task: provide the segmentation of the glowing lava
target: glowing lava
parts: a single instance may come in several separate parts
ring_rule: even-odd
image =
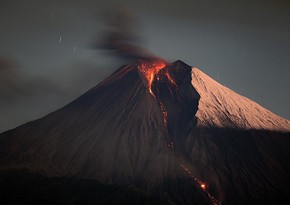
[[[188,176],[194,180],[194,181],[198,183],[200,187],[207,195],[209,199],[213,205],[221,205],[221,203],[213,196],[208,192],[206,184],[197,178],[192,175],[190,171],[184,164],[180,164],[180,166]]]
[[[151,95],[155,96],[152,90],[152,85],[155,75],[162,69],[166,67],[166,63],[165,62],[160,60],[161,61],[156,61],[151,63],[147,62],[144,62],[140,63],[139,68],[139,70],[146,79],[147,81],[147,86],[148,90]]]
[[[152,96],[156,97],[153,91],[152,90],[152,86],[155,76],[158,81],[160,81],[161,80],[163,76],[167,78],[168,82],[172,85],[177,89],[177,85],[171,75],[169,73],[167,68],[162,76],[160,75],[162,75],[159,71],[165,68],[167,64],[162,60],[157,60],[153,62],[147,62],[143,61],[139,64],[138,68],[141,73],[145,78],[147,82],[147,87],[149,92]],[[159,102],[159,106],[161,110],[163,115],[163,119],[165,127],[167,130],[168,120],[168,113],[161,99],[157,96]],[[173,97],[173,92],[171,88],[169,88],[171,94]]]
[[[158,100],[159,106],[163,116],[163,121],[165,129],[165,132],[168,140],[168,144],[167,145],[170,150],[174,152],[174,144],[168,133],[168,112],[160,96],[155,94],[152,89],[152,86],[155,76],[157,81],[163,81],[164,83],[165,78],[167,83],[168,81],[168,88],[170,92],[172,97],[173,97],[173,93],[178,87],[174,79],[170,74],[166,65],[165,61],[159,60],[157,60],[153,62],[141,62],[138,67],[138,68],[141,73],[145,78],[147,82],[147,86],[149,93],[153,96]],[[158,95],[160,91],[158,87],[156,88]],[[164,72],[159,72],[163,69],[165,69]]]
[[[168,119],[167,121],[168,117],[168,113],[165,108],[164,103],[163,105],[162,101],[160,101],[159,106],[161,110],[163,115],[163,119],[165,127],[167,128],[168,123]]]
[[[206,185],[203,183],[201,183],[200,186],[204,191],[206,189]]]
[[[166,67],[166,63],[163,61],[156,61],[154,62],[141,62],[138,67],[138,68],[140,72],[145,78],[147,82],[147,86],[149,93],[153,96],[158,100],[160,109],[163,115],[163,121],[167,138],[168,138],[168,145],[167,143],[168,148],[174,152],[174,143],[169,135],[168,128],[168,113],[164,104],[164,103],[159,95],[156,96],[152,90],[152,86],[155,76],[156,76],[157,81],[162,81],[166,78],[168,83],[167,85],[172,97],[174,96],[174,89],[175,91],[179,88],[178,87],[174,79],[170,74],[167,68]],[[203,182],[197,178],[192,175],[190,171],[184,164],[180,164],[180,166],[186,174],[196,182],[198,183],[200,187],[206,194],[213,205],[220,205],[221,203],[216,199],[208,192],[206,183]],[[158,86],[156,89],[158,94],[160,92]],[[159,72],[163,69],[167,69],[163,72]]]

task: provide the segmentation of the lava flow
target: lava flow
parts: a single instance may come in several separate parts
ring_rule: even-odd
[[[159,81],[165,78],[169,83],[169,90],[171,94],[172,98],[173,96],[173,91],[171,87],[172,85],[177,91],[177,85],[173,78],[168,71],[168,69],[166,69],[164,73],[159,72],[163,69],[165,69],[167,64],[162,60],[157,60],[153,62],[141,62],[138,67],[138,68],[141,73],[145,78],[147,82],[147,87],[150,94],[158,100],[159,106],[163,116],[163,120],[166,134],[168,139],[168,148],[174,151],[174,144],[170,137],[169,138],[168,129],[168,113],[165,106],[163,101],[162,100],[159,95],[156,96],[152,89],[152,85],[155,77],[156,76],[157,81]],[[159,92],[159,88],[157,88],[157,92]]]
[[[162,100],[160,96],[155,94],[152,89],[152,85],[155,77],[156,76],[157,81],[164,80],[164,76],[168,83],[168,88],[172,97],[174,96],[174,90],[177,91],[178,87],[174,79],[166,68],[166,63],[163,61],[156,61],[152,63],[147,62],[143,62],[139,64],[138,68],[141,73],[145,78],[147,82],[147,87],[150,94],[158,100],[160,109],[163,115],[163,118],[165,130],[168,139],[168,145],[167,145],[170,150],[174,152],[174,143],[169,135],[168,128],[168,113],[163,101]],[[213,205],[220,205],[221,203],[208,192],[206,183],[203,182],[197,178],[192,175],[190,171],[185,165],[181,164],[180,165],[180,166],[189,177],[199,184],[200,188],[204,191]],[[166,69],[165,72],[159,72],[163,69]],[[156,89],[159,94],[160,91],[158,87]]]
[[[221,205],[221,203],[213,196],[208,192],[206,183],[203,182],[197,178],[192,175],[190,171],[184,164],[180,164],[180,166],[188,176],[194,180],[194,181],[198,183],[200,187],[207,195],[209,199],[213,205]]]
[[[176,89],[178,88],[176,83],[175,81],[168,71],[169,70],[165,70],[164,74],[161,76],[161,70],[166,68],[167,63],[166,65],[165,61],[161,60],[157,60],[153,62],[141,62],[138,67],[139,70],[144,77],[147,82],[147,87],[150,94],[154,97],[158,98],[159,106],[161,110],[163,115],[163,119],[166,130],[168,129],[168,113],[162,101],[159,96],[156,96],[152,89],[152,85],[155,77],[159,82],[162,78],[164,76],[172,86]],[[169,85],[169,89],[172,96],[173,96],[173,92],[170,85]]]
[[[139,67],[139,70],[146,79],[147,81],[147,86],[149,93],[155,97],[155,96],[152,90],[152,85],[155,75],[162,69],[166,67],[166,63],[165,62],[160,60],[161,61],[156,61],[152,63],[144,62],[140,63]]]

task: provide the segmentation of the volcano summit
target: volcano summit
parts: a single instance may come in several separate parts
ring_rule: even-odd
[[[0,162],[1,178],[0,182],[1,200],[7,200],[12,203],[45,204],[178,204],[183,205],[196,204],[223,205],[232,204],[275,204],[280,200],[285,200],[290,193],[289,178],[290,168],[290,122],[276,115],[250,100],[221,85],[198,69],[187,65],[181,61],[170,64],[160,61],[153,62],[137,61],[139,62],[123,66],[98,85],[64,107],[40,119],[30,122],[0,135]]]

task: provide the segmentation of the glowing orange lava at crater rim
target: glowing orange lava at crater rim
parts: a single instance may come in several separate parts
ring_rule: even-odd
[[[147,81],[147,86],[150,93],[151,94],[154,96],[152,89],[152,84],[155,76],[161,69],[165,68],[167,64],[166,65],[165,61],[159,60],[161,61],[148,62],[144,62],[144,61],[140,63],[138,67],[139,69],[139,70],[146,79]]]

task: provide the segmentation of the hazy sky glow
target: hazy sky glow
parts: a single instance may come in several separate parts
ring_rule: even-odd
[[[113,13],[113,8],[124,5],[134,13],[140,22],[139,31],[143,38],[145,47],[154,53],[170,61],[181,60],[190,65],[196,66],[216,80],[235,91],[257,102],[273,112],[286,118],[290,119],[290,94],[289,90],[290,70],[290,5],[288,1],[276,0],[261,1],[257,0],[217,1],[212,0],[194,1],[196,0],[145,1],[129,0],[125,1],[71,0],[0,0],[0,132],[40,117],[63,106],[102,80],[106,76],[120,66],[121,62],[101,51],[91,48],[96,38],[106,27],[106,19]]]

